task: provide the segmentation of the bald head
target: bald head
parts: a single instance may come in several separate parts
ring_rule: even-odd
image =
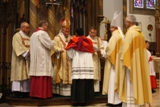
[[[21,31],[22,31],[27,34],[29,33],[30,29],[30,27],[28,23],[27,22],[23,22],[23,24],[22,22],[20,27]]]
[[[22,27],[20,28],[28,26],[30,25],[26,22],[22,22],[20,27]]]

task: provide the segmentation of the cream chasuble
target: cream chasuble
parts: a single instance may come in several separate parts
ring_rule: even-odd
[[[107,47],[106,48],[106,57],[104,73],[104,78],[103,83],[102,94],[108,94],[108,103],[113,104],[117,104],[121,103],[121,99],[120,101],[118,93],[120,83],[119,82],[120,78],[120,74],[122,71],[122,67],[118,54],[121,46],[123,42],[123,35],[120,34],[119,30],[115,30],[112,34],[111,38],[110,39]]]
[[[144,103],[151,103],[152,99],[151,88],[149,72],[148,61],[148,57],[147,55],[145,41],[144,36],[140,30],[140,27],[138,26],[133,26],[128,29],[128,30],[125,37],[124,42],[120,50],[120,58],[126,70],[124,74],[122,72],[121,76],[126,78],[122,79],[120,79],[120,83],[123,83],[123,85],[121,85],[119,93],[120,97],[124,103],[123,107],[137,107],[137,105],[144,105]],[[131,91],[133,92],[128,92]],[[130,101],[132,100],[133,102]],[[129,80],[129,84],[128,82]]]
[[[29,50],[30,44],[30,40],[29,36],[27,36],[24,32],[20,31],[14,35],[12,41],[12,45],[13,49],[12,52],[11,69],[11,75],[12,87],[12,91],[27,92],[31,91],[30,90],[30,82],[28,72],[29,74],[29,58],[26,54],[26,59],[23,55],[24,53],[29,54],[27,53]]]
[[[28,72],[29,74],[29,59],[25,59],[22,55],[24,53],[29,50],[30,44],[30,38],[21,31],[17,33],[13,36],[12,43],[12,48],[13,46],[12,54],[11,69],[11,81],[20,81],[28,79],[29,77]]]

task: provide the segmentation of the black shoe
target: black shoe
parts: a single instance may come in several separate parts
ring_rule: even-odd
[[[112,106],[115,107],[115,106],[118,107],[122,107],[122,103],[118,103],[120,104],[116,104]]]
[[[14,92],[14,94],[10,97],[15,98],[23,98],[23,97],[21,93],[22,92]]]
[[[156,92],[153,88],[152,91],[152,93],[155,93]]]
[[[106,106],[113,107],[122,107],[122,103],[116,104],[112,104],[108,103],[107,105],[106,103]]]
[[[21,93],[23,98],[28,98],[29,97],[29,93],[27,92],[23,92],[25,93]]]
[[[86,106],[86,104],[84,103],[73,103],[72,106],[76,106],[74,107],[79,106]]]
[[[108,106],[112,107],[113,105],[114,104],[107,103],[106,106]]]

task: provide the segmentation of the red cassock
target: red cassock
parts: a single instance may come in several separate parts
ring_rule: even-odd
[[[151,85],[151,86],[153,89],[157,88],[156,77],[155,75],[150,75]],[[150,56],[149,61],[153,61],[153,58],[151,57]]]
[[[46,98],[51,98],[52,96],[52,78],[47,76],[32,76],[31,79],[31,84],[30,95],[31,97]]]
[[[151,75],[150,78],[151,82],[151,86],[153,89],[157,88],[156,77]]]

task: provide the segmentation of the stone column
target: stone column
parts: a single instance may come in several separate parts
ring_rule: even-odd
[[[54,4],[53,6],[49,6],[48,11],[48,22],[49,26],[48,29],[48,33],[52,40],[56,34],[55,33],[56,22],[55,13],[55,9]]]
[[[160,43],[160,35],[159,37],[160,33],[160,19],[159,21],[160,17],[159,6],[159,1],[157,0],[156,3],[157,1],[156,5],[155,14],[155,21],[156,35],[156,55],[160,57],[160,47],[159,49]]]
[[[30,21],[30,33],[32,34],[38,26],[37,22],[38,24],[38,19],[37,21],[38,17],[36,4],[36,0],[30,0],[30,11],[29,9],[30,13],[30,16],[29,21],[30,19],[29,23]]]

